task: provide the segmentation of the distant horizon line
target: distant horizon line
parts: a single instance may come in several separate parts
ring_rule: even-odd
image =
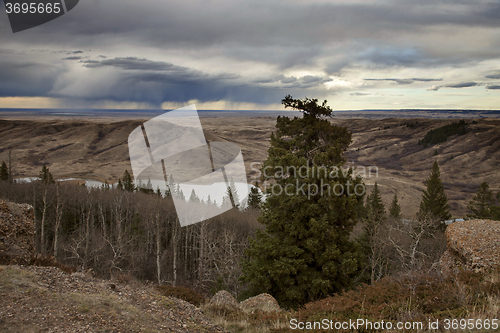
[[[0,111],[67,111],[101,111],[112,112],[116,111],[121,112],[133,112],[148,111],[159,112],[176,110],[174,109],[163,109],[159,108],[155,109],[119,109],[97,108],[4,108],[0,107]],[[365,109],[333,110],[333,112],[364,112],[391,111],[404,112],[427,111],[450,112],[500,112],[500,109],[470,109],[472,108],[462,109],[436,108],[417,108],[413,109],[405,108],[403,109]],[[298,110],[289,110],[285,109],[279,110],[242,109],[198,109],[199,112],[302,112]]]

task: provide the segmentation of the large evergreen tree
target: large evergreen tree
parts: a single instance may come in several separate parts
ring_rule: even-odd
[[[435,161],[431,170],[430,176],[426,181],[426,189],[423,191],[422,200],[420,204],[420,208],[418,213],[418,217],[420,220],[429,219],[436,219],[438,229],[445,229],[447,225],[441,222],[451,218],[447,197],[444,191],[440,176],[439,164]]]
[[[489,188],[489,186],[486,182],[482,182],[480,186],[479,190],[470,202],[468,208],[472,213],[467,215],[468,217],[475,218],[487,219],[491,218],[491,208],[495,203],[495,199],[493,193]]]
[[[9,178],[9,172],[6,164],[3,160],[1,167],[0,168],[0,180],[2,180],[7,181]]]
[[[285,307],[295,307],[306,302],[317,299],[350,286],[355,276],[360,272],[362,251],[350,239],[350,234],[356,222],[356,213],[363,200],[364,188],[360,178],[353,179],[351,170],[345,173],[339,171],[345,162],[343,155],[351,142],[351,135],[346,128],[333,125],[324,117],[331,116],[332,111],[325,101],[320,105],[316,99],[294,99],[288,95],[282,102],[286,107],[302,111],[303,117],[278,117],[275,131],[271,136],[268,158],[264,161],[262,179],[273,185],[268,187],[265,201],[262,205],[259,221],[265,226],[265,230],[258,230],[247,251],[247,258],[243,263],[243,280],[250,284],[252,293],[269,292]]]

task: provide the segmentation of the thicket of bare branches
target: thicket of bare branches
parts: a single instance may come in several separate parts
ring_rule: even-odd
[[[432,273],[439,269],[438,263],[442,255],[446,249],[446,239],[444,232],[435,228],[436,222],[428,220],[421,221],[415,220],[409,220],[390,217],[381,221],[366,240],[368,249],[368,258],[369,268],[371,268],[370,279],[372,283],[379,280],[385,276],[394,276],[401,275],[408,276],[417,273]]]
[[[202,290],[208,290],[216,286],[230,290],[237,294],[241,287],[238,279],[241,273],[239,262],[250,238],[258,227],[257,212],[232,210],[204,222],[180,228],[172,200],[157,195],[138,192],[129,192],[111,188],[88,189],[84,186],[60,183],[54,184],[45,184],[40,181],[16,184],[2,181],[0,185],[0,196],[9,201],[28,203],[35,207],[36,246],[39,253],[54,256],[59,262],[92,271],[106,279],[127,276],[154,281],[161,284],[183,285]]]

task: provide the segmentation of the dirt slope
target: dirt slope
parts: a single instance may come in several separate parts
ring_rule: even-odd
[[[0,200],[0,265],[9,264],[27,264],[35,252],[34,245],[34,212],[33,207],[27,204],[17,204]]]
[[[190,332],[225,332],[224,330],[210,323],[199,309],[187,302],[173,298],[161,296],[152,288],[139,284],[131,286],[118,284],[112,285],[105,281],[80,273],[67,274],[54,267],[46,267],[0,266],[0,332]]]

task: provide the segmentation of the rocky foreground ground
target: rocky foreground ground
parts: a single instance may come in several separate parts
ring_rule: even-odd
[[[200,309],[189,303],[175,298],[162,296],[151,286],[141,284],[133,285],[112,284],[107,281],[97,279],[87,274],[79,273],[67,274],[55,267],[13,266],[0,266],[0,332],[227,332],[210,322]]]

